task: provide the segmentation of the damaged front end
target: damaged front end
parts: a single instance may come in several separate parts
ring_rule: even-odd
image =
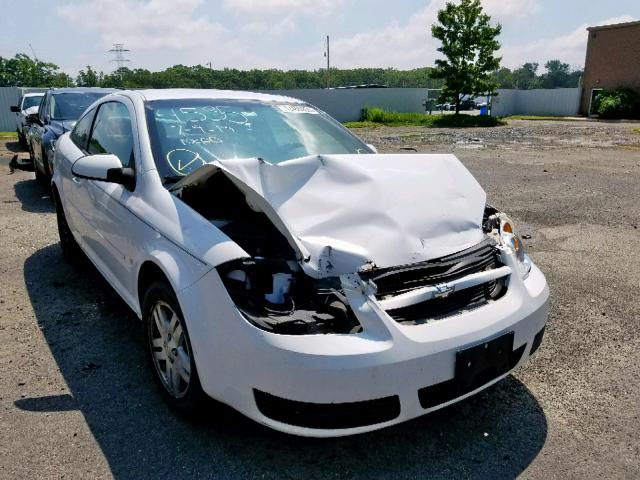
[[[246,256],[216,266],[228,294],[247,322],[267,332],[290,335],[328,334],[355,334],[364,330],[349,304],[345,290],[356,278],[359,288],[395,321],[407,325],[422,324],[493,302],[505,295],[513,269],[505,265],[502,256],[514,252],[523,278],[531,267],[510,219],[490,206],[484,207],[485,193],[453,156],[400,156],[362,156],[307,157],[272,165],[257,159],[207,165],[172,187],[175,195],[200,214],[246,252]],[[351,201],[325,194],[336,190]],[[439,178],[449,178],[451,183],[438,182]]]
[[[348,304],[338,277],[314,279],[306,275],[294,261],[257,258],[231,262],[217,268],[233,302],[247,320],[255,326],[270,332],[282,334],[325,334],[329,333],[346,334],[362,332],[362,328]]]

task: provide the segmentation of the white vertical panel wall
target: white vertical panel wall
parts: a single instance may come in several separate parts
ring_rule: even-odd
[[[363,107],[381,107],[391,111],[408,112],[425,112],[424,102],[427,97],[428,89],[416,88],[389,88],[367,89],[305,89],[268,91],[271,93],[299,98],[318,107],[342,122],[359,120]],[[577,115],[579,110],[580,88],[567,88],[569,89],[533,90],[498,90],[498,96],[493,98],[491,115],[502,116],[517,114],[542,115]],[[13,131],[15,127],[15,115],[9,111],[9,106],[17,104],[21,91],[40,90],[45,89],[22,89],[15,87],[1,87],[0,92],[0,131]]]
[[[492,115],[496,116],[515,115],[513,114],[530,115],[569,116],[577,115],[579,112],[581,92],[581,88],[560,88],[554,89],[512,90],[506,90],[502,89],[498,90],[498,96],[494,97],[492,103]]]

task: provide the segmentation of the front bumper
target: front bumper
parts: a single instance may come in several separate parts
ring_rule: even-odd
[[[355,434],[399,423],[446,406],[474,394],[498,381],[527,360],[541,336],[548,314],[548,287],[541,271],[534,265],[527,279],[523,281],[518,274],[512,273],[507,293],[502,298],[485,306],[422,325],[401,325],[388,316],[371,294],[353,291],[348,293],[349,303],[365,330],[361,334],[292,336],[268,333],[249,324],[234,307],[215,269],[197,283],[178,294],[188,327],[201,383],[206,393],[259,422],[284,432],[307,436],[325,437]],[[472,384],[471,391],[456,384],[456,355],[460,351],[512,332],[512,353],[508,368],[497,371],[479,385]],[[515,259],[507,254],[505,263],[516,273]]]

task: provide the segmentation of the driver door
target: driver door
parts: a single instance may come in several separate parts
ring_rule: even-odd
[[[132,279],[133,267],[138,264],[135,260],[140,254],[139,243],[135,233],[140,231],[140,222],[127,206],[136,195],[135,188],[131,190],[120,184],[96,180],[74,178],[74,182],[80,184],[76,191],[75,203],[87,227],[84,233],[83,241],[93,261],[125,299],[129,300],[133,298]],[[135,168],[138,149],[137,136],[134,136],[133,106],[116,100],[103,103],[98,107],[86,151],[89,155],[112,154],[118,157],[125,168]]]

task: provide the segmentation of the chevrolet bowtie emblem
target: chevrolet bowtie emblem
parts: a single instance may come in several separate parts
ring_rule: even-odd
[[[449,296],[450,294],[454,292],[455,288],[454,286],[446,283],[435,284],[436,291],[434,294],[435,299],[436,298],[445,298]]]

